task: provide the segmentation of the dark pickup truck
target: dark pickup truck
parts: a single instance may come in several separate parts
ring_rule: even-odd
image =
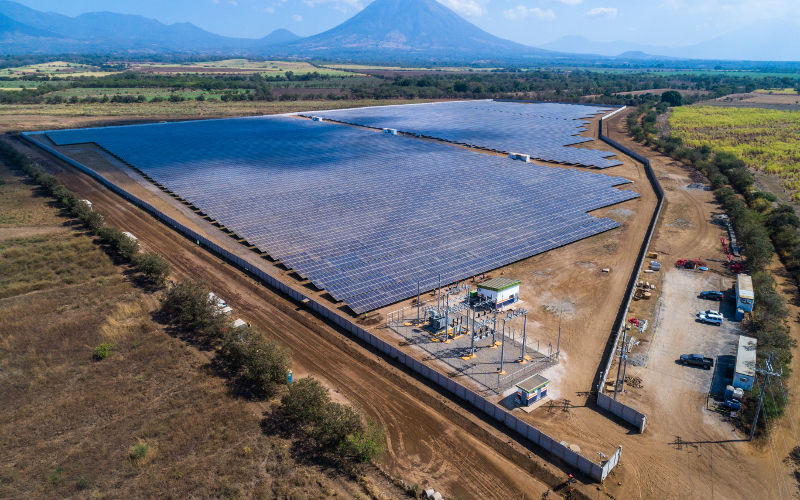
[[[700,354],[685,354],[680,356],[680,363],[684,365],[688,365],[699,366],[707,370],[713,367],[714,362],[713,358],[704,357]]]

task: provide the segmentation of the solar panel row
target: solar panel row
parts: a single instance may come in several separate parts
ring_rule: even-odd
[[[347,123],[376,128],[393,128],[407,133],[418,134],[467,145],[505,152],[525,153],[538,160],[603,168],[621,165],[619,161],[609,158],[615,155],[610,151],[565,147],[592,141],[592,138],[577,135],[586,131],[585,119],[610,110],[602,107],[549,103],[529,103],[481,100],[376,107],[316,112],[312,115]],[[313,116],[309,113],[303,116]]]
[[[423,290],[435,288],[439,274],[444,284],[461,280],[619,226],[610,219],[591,217],[587,212],[637,197],[636,193],[613,188],[629,181],[586,171],[528,164],[430,142],[289,116],[264,117],[48,132],[49,138],[59,145],[94,142],[148,174],[241,236],[348,305],[359,314],[415,295],[418,280]]]

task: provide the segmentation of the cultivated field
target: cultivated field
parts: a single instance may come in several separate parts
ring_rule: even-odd
[[[791,93],[765,92],[756,91],[749,93],[744,93],[732,94],[699,103],[705,106],[717,106],[722,107],[745,108],[771,109],[780,110],[800,110],[800,96]]]
[[[21,77],[25,76],[46,77],[55,79],[70,78],[88,76],[102,76],[113,74],[113,72],[104,70],[97,66],[59,61],[22,66],[10,68],[0,69],[0,77]]]
[[[785,181],[786,187],[792,192],[796,201],[800,199],[800,149],[798,149],[798,137],[800,137],[800,112],[762,109],[745,109],[701,106],[697,107],[676,107],[668,120],[673,134],[683,139],[685,143],[694,146],[706,144],[717,150],[734,152],[753,169],[781,176]]]
[[[343,71],[332,67],[318,67],[306,62],[276,61],[252,61],[245,59],[229,59],[219,61],[197,62],[183,64],[153,63],[131,64],[130,69],[138,72],[164,74],[261,74],[266,76],[275,75],[282,75],[287,72],[291,72],[298,76],[313,73],[317,73],[330,76],[355,76],[352,72]]]

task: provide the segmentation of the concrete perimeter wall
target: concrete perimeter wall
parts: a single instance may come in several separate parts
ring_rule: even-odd
[[[596,481],[602,482],[618,462],[621,455],[621,446],[603,466],[599,465],[577,453],[480,395],[406,354],[310,297],[303,295],[257,267],[235,255],[156,209],[151,205],[112,183],[97,172],[30,138],[27,132],[21,136],[37,147],[41,148],[90,176],[111,190],[185,236],[205,247],[221,257],[262,280],[266,284],[296,301],[304,304],[307,308],[394,360],[479,410],[484,414],[501,423],[507,428]]]
[[[601,140],[621,151],[643,164],[649,181],[657,197],[657,205],[649,224],[645,238],[640,248],[634,268],[628,282],[625,297],[620,307],[612,329],[614,340],[604,354],[605,367],[601,373],[597,388],[597,402],[599,406],[638,428],[640,433],[644,431],[646,424],[646,415],[624,404],[617,401],[603,393],[610,369],[617,350],[621,334],[625,326],[627,315],[636,287],[638,277],[642,270],[656,226],[662,210],[664,198],[664,192],[656,177],[649,160],[606,136],[604,132],[605,121],[625,109],[624,106],[601,118],[599,136]]]

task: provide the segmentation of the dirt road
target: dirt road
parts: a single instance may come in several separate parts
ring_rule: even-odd
[[[26,145],[19,145],[25,152],[33,155],[69,188],[90,199],[107,216],[109,223],[135,233],[144,249],[168,256],[177,277],[190,276],[202,279],[234,307],[236,314],[256,324],[269,335],[290,345],[299,370],[322,378],[387,428],[388,452],[383,463],[386,471],[411,483],[433,487],[449,495],[470,498],[536,498],[563,479],[566,473],[547,463],[433,389],[385,361],[316,317],[193,244],[110,192],[86,176]]]

